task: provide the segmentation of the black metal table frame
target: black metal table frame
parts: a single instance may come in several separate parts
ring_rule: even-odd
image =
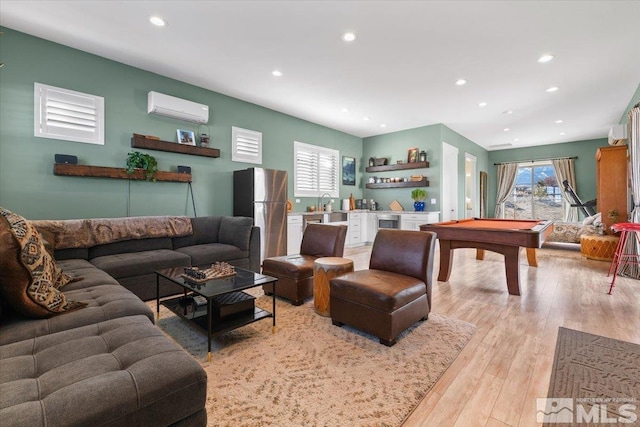
[[[243,287],[211,296],[202,295],[194,288],[188,285],[163,274],[159,271],[155,271],[156,275],[156,318],[160,318],[160,278],[162,277],[171,282],[184,288],[183,298],[187,297],[190,291],[207,299],[207,338],[208,342],[207,347],[207,361],[212,361],[211,344],[211,340],[213,336],[236,329],[267,317],[272,317],[272,332],[276,333],[276,289],[277,279],[270,276],[262,275],[266,278],[273,279],[247,285]],[[236,324],[226,328],[221,328],[216,333],[212,333],[213,307],[213,298],[234,292],[238,292],[249,289],[269,283],[273,284],[272,305],[272,312],[270,313],[265,310],[261,310],[261,314],[266,313],[260,317],[255,318],[255,312],[253,319],[249,321],[235,322]],[[200,326],[191,319],[167,307],[170,310],[184,319]],[[225,321],[221,321],[219,325],[224,325]]]

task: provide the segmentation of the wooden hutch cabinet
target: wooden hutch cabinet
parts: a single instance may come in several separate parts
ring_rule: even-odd
[[[602,221],[606,226],[605,230],[610,234],[609,227],[615,222],[626,222],[628,215],[628,205],[629,201],[628,190],[628,172],[627,145],[614,146],[597,148],[596,157],[597,210],[602,213]],[[609,212],[617,210],[619,214],[617,221],[609,217]]]

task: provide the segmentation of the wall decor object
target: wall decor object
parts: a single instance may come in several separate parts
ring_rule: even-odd
[[[342,181],[343,185],[355,185],[356,161],[354,157],[342,156]]]
[[[178,165],[177,168],[178,173],[191,173],[191,167],[189,166],[184,166]]]
[[[177,132],[178,143],[183,144],[191,145],[195,146],[195,135],[193,131],[184,130],[178,129]]]
[[[418,161],[418,158],[419,152],[418,148],[410,148],[408,151],[408,163],[413,163]]]
[[[427,160],[427,155],[426,151],[422,150],[424,151],[420,151],[419,156],[419,161],[422,162],[426,162]]]
[[[383,166],[388,164],[388,159],[386,158],[376,158],[374,162],[375,164],[375,166]]]
[[[55,154],[54,159],[55,157],[55,163],[64,164],[77,164],[77,156],[72,155],[60,154]]]

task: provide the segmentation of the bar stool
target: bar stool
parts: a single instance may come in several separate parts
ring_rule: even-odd
[[[636,248],[640,248],[640,223],[617,223],[610,226],[613,232],[621,232],[620,239],[616,247],[613,259],[610,265],[607,277],[613,272],[613,277],[608,294],[611,296],[617,275],[621,267],[630,264],[636,264],[640,265],[640,254],[636,253],[625,253],[625,248],[629,240],[629,236],[636,241]]]

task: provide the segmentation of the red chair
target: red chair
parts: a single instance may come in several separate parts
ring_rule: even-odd
[[[616,223],[611,226],[611,230],[615,232],[621,232],[620,238],[616,247],[614,255],[608,271],[607,278],[613,271],[613,277],[608,294],[611,296],[617,275],[621,267],[630,264],[636,264],[640,265],[640,254],[636,253],[625,253],[625,249],[631,235],[631,239],[635,239],[636,247],[640,249],[640,223]]]

